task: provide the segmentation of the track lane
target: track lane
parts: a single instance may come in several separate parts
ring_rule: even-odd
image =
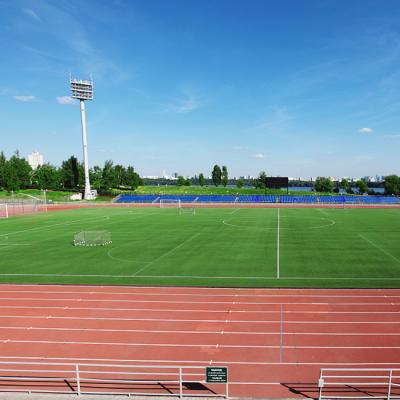
[[[0,299],[0,361],[8,357],[77,359],[98,360],[138,360],[142,363],[160,364],[209,365],[228,365],[230,369],[231,393],[235,396],[293,397],[313,393],[320,366],[391,366],[399,366],[400,352],[400,290],[332,290],[161,288],[69,286],[2,285]],[[283,304],[283,363],[279,365],[280,304]]]

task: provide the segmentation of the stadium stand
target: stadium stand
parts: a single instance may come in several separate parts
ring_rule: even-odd
[[[400,198],[395,196],[367,196],[355,195],[351,196],[347,195],[319,196],[313,195],[136,195],[128,194],[126,195],[120,195],[113,201],[117,203],[149,203],[158,202],[162,199],[179,200],[183,203],[271,203],[326,204],[400,204]]]

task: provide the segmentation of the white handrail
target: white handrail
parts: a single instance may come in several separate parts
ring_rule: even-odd
[[[0,361],[0,381],[4,381],[0,387],[0,391],[55,393],[64,393],[81,395],[88,394],[146,395],[179,397],[181,399],[185,396],[228,398],[228,383],[224,384],[225,389],[219,394],[214,388],[222,386],[206,383],[206,371],[205,366],[157,365],[138,364],[70,363],[61,362],[13,361]],[[190,393],[190,389],[183,385],[189,383],[200,383],[204,385],[205,394]],[[51,389],[45,386],[45,382],[52,383]],[[147,385],[146,390],[139,390]],[[20,386],[15,386],[18,381]],[[20,385],[25,381],[26,385]]]

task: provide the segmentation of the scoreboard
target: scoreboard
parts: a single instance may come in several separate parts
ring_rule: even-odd
[[[267,188],[273,188],[277,189],[282,188],[288,188],[288,181],[289,183],[288,177],[267,177],[265,183]]]

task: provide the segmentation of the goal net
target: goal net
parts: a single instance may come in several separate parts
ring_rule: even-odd
[[[73,242],[74,246],[104,246],[112,243],[111,237],[111,233],[108,231],[102,230],[104,231],[82,231],[74,235],[74,238]]]
[[[6,204],[0,204],[0,218],[8,218],[9,214],[8,213],[8,205]]]
[[[181,200],[179,199],[160,199],[160,208],[181,208]]]
[[[189,214],[194,215],[196,214],[196,210],[195,207],[188,206],[186,205],[181,205],[181,207],[179,209],[179,214]]]

